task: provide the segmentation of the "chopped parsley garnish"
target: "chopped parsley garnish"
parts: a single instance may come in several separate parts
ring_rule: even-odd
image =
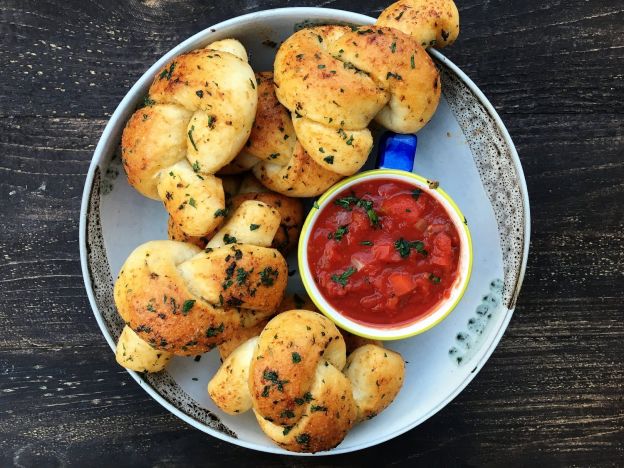
[[[198,150],[193,138],[193,133],[195,128],[193,124],[187,134],[193,147],[196,150],[194,151],[198,151]]]
[[[251,78],[249,79],[252,89],[256,89],[256,87],[252,79]]]
[[[331,276],[331,280],[339,284],[344,288],[346,285],[349,277],[357,271],[354,267],[349,267],[348,269],[339,275],[335,274]]]
[[[308,445],[310,442],[310,435],[306,433],[304,433],[297,435],[295,438],[296,442],[300,444],[301,445]]]
[[[214,216],[215,218],[220,217],[226,217],[228,213],[228,208],[223,208],[225,209],[217,209],[214,214]]]
[[[361,245],[367,246],[371,246],[375,244],[371,241],[362,241],[358,243]]]
[[[415,61],[414,54],[412,54],[411,57],[410,61],[411,65],[411,68],[414,69],[415,69]]]
[[[400,12],[394,19],[397,21],[399,21],[405,12],[405,10],[404,10]]]
[[[216,116],[212,115],[209,115],[208,118],[208,126],[210,129],[214,129],[216,120]]]
[[[294,352],[291,354],[292,358],[292,362],[295,363],[300,363],[301,361],[301,357],[299,353],[295,352]]]
[[[170,80],[171,77],[176,65],[176,62],[172,62],[167,70],[167,68],[166,68],[159,73],[159,78],[160,80],[165,79]]]
[[[345,234],[349,233],[348,226],[349,225],[345,225],[338,227],[338,228],[335,232],[328,235],[328,239],[332,239],[332,238],[337,241],[341,241]]]
[[[352,146],[353,140],[354,140],[353,135],[350,135],[349,139],[346,142],[347,145]]]
[[[225,271],[226,275],[226,279],[231,279],[234,274],[234,272],[236,268],[236,262],[232,261],[228,266]],[[229,256],[227,257],[226,257],[225,261],[230,261],[228,260],[232,257]]]
[[[284,388],[283,386],[290,382],[287,380],[280,380],[277,372],[267,369],[263,373],[263,379],[268,381],[272,383],[281,392],[283,392]]]
[[[269,266],[264,268],[260,273],[261,284],[268,287],[273,286],[275,279],[277,279],[279,272],[275,269]]]
[[[146,95],[143,100],[143,107],[151,106],[157,103],[156,102],[156,101],[150,98],[149,95]]]
[[[306,402],[309,402],[313,400],[312,394],[310,392],[306,392],[303,396],[302,398],[295,398],[294,400],[297,405],[302,405]]]
[[[350,205],[356,205],[359,200],[356,196],[352,195],[353,196],[349,196],[334,200],[334,204],[335,204],[346,210],[350,211],[352,210],[352,206]]]
[[[373,227],[379,227],[379,219],[377,214],[373,208],[373,203],[372,201],[360,199],[358,206],[362,207],[366,212],[370,222]]]
[[[226,245],[230,244],[237,243],[237,238],[226,233],[223,237],[223,240]]]
[[[412,192],[412,197],[417,200],[419,200],[418,199],[422,193],[422,190],[420,189],[414,189]]]
[[[195,94],[200,98],[203,98],[203,90],[197,90]]]
[[[390,47],[391,52],[394,53],[395,53],[396,49],[396,42],[392,42],[391,46]]]
[[[249,273],[253,272],[252,268],[249,272],[244,269],[239,267],[237,270],[236,275],[236,281],[238,285],[243,285],[246,281],[248,277]]]
[[[217,327],[209,327],[206,332],[206,337],[214,337],[218,335],[224,331],[224,323],[222,323]]]
[[[199,172],[200,170],[200,165],[199,161],[196,160],[192,165],[192,168],[195,173]]]
[[[138,333],[142,332],[146,333],[150,333],[152,330],[152,328],[146,325],[142,324],[136,328],[135,332]]]
[[[393,78],[401,82],[402,78],[399,74],[391,72],[388,72],[386,78],[387,79]]]
[[[191,299],[192,300],[187,300],[183,303],[182,312],[185,315],[187,315],[190,310],[192,309],[196,301]]]
[[[195,208],[196,208],[196,203],[195,199],[191,197],[189,200],[189,205]]]
[[[291,410],[286,409],[280,413],[280,418],[285,419],[291,419],[295,417],[295,413]]]
[[[249,227],[250,231],[253,231],[258,229],[261,225],[259,224],[255,224],[251,223]]]
[[[324,161],[329,164],[333,164],[334,162],[334,156],[332,155],[330,155],[323,158]]]
[[[323,147],[319,147],[319,149],[318,149],[320,153],[325,153],[325,151]]]
[[[439,284],[441,280],[441,278],[440,277],[435,275],[433,273],[429,275],[429,280],[433,282],[435,284]]]
[[[311,405],[311,409],[310,407],[311,412],[317,412],[321,411],[323,412],[327,412],[327,407],[319,405]]]
[[[352,205],[354,205],[363,209],[364,209],[368,216],[372,226],[375,228],[379,226],[379,216],[373,208],[373,203],[372,201],[359,198],[354,195],[345,197],[341,198],[334,201],[334,205],[335,204],[349,211],[353,210],[352,209]]]
[[[319,64],[318,67],[319,69],[323,69],[327,67],[323,64]]]
[[[243,302],[240,298],[233,296],[226,300],[226,304],[229,306],[233,307],[237,307],[241,306]]]
[[[427,255],[427,251],[424,248],[424,243],[421,241],[407,241],[401,237],[399,240],[395,241],[394,246],[399,253],[402,258],[405,258],[409,256],[412,249],[425,256]]]

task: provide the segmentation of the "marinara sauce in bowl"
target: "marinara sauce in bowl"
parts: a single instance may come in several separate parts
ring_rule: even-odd
[[[310,296],[322,312],[343,328],[361,336],[385,340],[405,338],[422,332],[440,322],[459,302],[470,277],[472,253],[470,235],[463,216],[455,204],[443,190],[419,176],[403,171],[380,169],[359,174],[338,184],[324,194],[311,211],[304,225],[299,247],[299,262],[304,284]]]

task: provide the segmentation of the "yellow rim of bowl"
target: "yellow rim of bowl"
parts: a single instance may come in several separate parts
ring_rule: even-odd
[[[447,201],[459,217],[461,225],[466,235],[468,246],[468,265],[461,289],[456,299],[436,321],[423,328],[403,334],[389,337],[357,332],[334,316],[339,314],[333,314],[327,311],[319,302],[312,292],[314,288],[309,284],[303,258],[303,249],[307,247],[304,243],[305,234],[309,230],[312,219],[316,213],[320,211],[321,205],[346,185],[354,181],[373,175],[392,175],[410,178],[428,186],[429,180],[412,172],[392,169],[374,169],[357,174],[337,183],[326,191],[318,200],[308,214],[303,225],[298,245],[298,261],[301,279],[310,298],[323,314],[342,328],[356,335],[371,339],[389,341],[403,339],[421,334],[439,324],[453,311],[462,298],[467,288],[471,276],[473,259],[473,251],[472,240],[465,216],[451,197],[440,187],[433,189],[429,188],[430,191],[435,191]]]

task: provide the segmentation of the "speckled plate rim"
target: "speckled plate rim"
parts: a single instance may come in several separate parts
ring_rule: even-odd
[[[280,455],[311,456],[335,455],[355,451],[374,446],[394,438],[419,425],[437,413],[455,398],[474,378],[489,358],[500,341],[512,317],[517,297],[521,288],[526,269],[530,240],[530,208],[527,187],[519,157],[507,129],[493,106],[472,80],[447,58],[435,49],[429,49],[429,53],[454,73],[468,88],[481,103],[495,123],[510,151],[512,160],[518,179],[524,212],[524,239],[522,260],[509,310],[504,319],[477,363],[474,371],[467,375],[464,381],[440,403],[432,408],[424,415],[398,430],[347,449],[336,448],[332,450],[313,454],[287,452],[277,446],[271,447],[248,442],[232,437],[210,428],[187,415],[165,399],[135,371],[126,370],[134,379],[152,398],[177,417],[194,427],[219,439],[247,448]],[[172,58],[195,47],[208,36],[220,29],[230,27],[241,21],[257,20],[282,14],[297,14],[302,18],[322,16],[340,21],[362,24],[373,24],[375,19],[361,14],[335,9],[308,7],[295,7],[264,10],[235,17],[204,29],[179,44],[164,55],[147,70],[128,91],[117,107],[106,125],[97,145],[87,173],[81,204],[79,228],[79,239],[80,259],[83,278],[89,301],[98,325],[114,353],[116,344],[105,323],[96,303],[88,262],[87,231],[87,219],[90,195],[97,167],[103,162],[112,148],[110,141],[112,133],[120,120],[125,120],[128,109],[133,108],[138,94],[151,81],[157,70]]]

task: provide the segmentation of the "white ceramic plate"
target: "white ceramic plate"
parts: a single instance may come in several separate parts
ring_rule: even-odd
[[[437,180],[456,202],[467,218],[474,244],[474,263],[471,281],[461,303],[440,325],[416,337],[388,344],[407,360],[405,385],[394,403],[376,418],[356,426],[336,449],[318,454],[338,454],[366,448],[397,436],[425,421],[451,401],[470,382],[492,353],[509,323],[524,274],[529,244],[529,204],[522,169],[512,141],[498,115],[473,82],[439,52],[429,50],[441,72],[443,96],[434,118],[418,135],[418,146],[414,171],[430,179]],[[161,204],[141,196],[128,185],[119,160],[118,148],[125,123],[145,94],[157,70],[175,56],[223,38],[234,37],[242,41],[249,51],[253,68],[258,71],[271,70],[275,50],[268,41],[281,42],[300,25],[343,22],[358,24],[373,23],[373,18],[345,11],[315,8],[289,8],[254,13],[231,19],[200,32],[177,46],[155,63],[135,84],[116,109],[97,146],[85,183],[80,220],[80,248],[82,269],[87,293],[97,321],[112,350],[123,325],[115,310],[113,298],[113,281],[126,257],[138,245],[149,240],[166,239],[166,213]],[[206,384],[219,366],[218,352],[204,354],[200,359],[175,357],[164,373],[149,375],[129,371],[132,376],[153,398],[178,417],[208,434],[241,446],[274,453],[288,453],[273,444],[261,431],[252,415],[228,416],[218,410],[207,395]],[[289,289],[302,290],[296,275],[290,282]],[[289,261],[291,269],[296,267],[294,256]]]

